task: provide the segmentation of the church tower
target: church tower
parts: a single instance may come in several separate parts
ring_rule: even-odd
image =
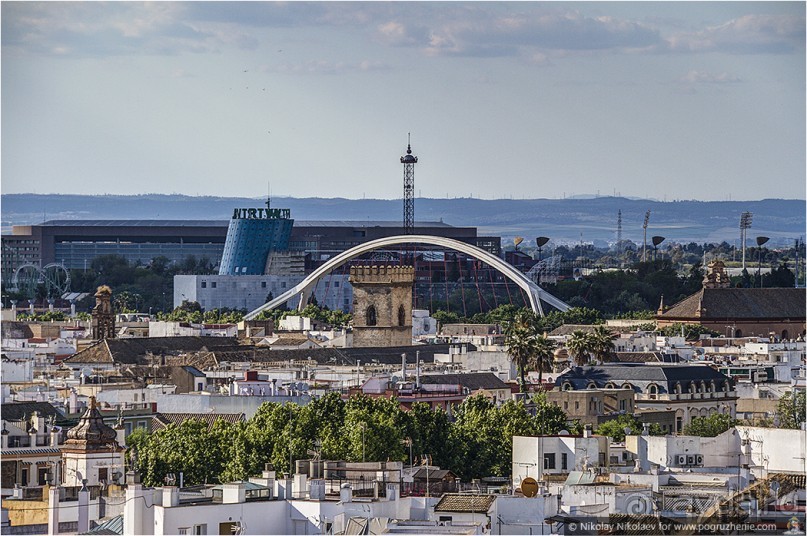
[[[353,347],[388,346],[408,346],[412,344],[412,290],[414,279],[414,269],[410,266],[355,266],[350,269],[350,282],[353,287]]]

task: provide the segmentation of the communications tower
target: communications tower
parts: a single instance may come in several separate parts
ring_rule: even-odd
[[[414,164],[418,161],[417,157],[412,155],[411,144],[411,133],[408,139],[406,155],[400,157],[400,161],[404,166],[404,184],[403,219],[403,230],[404,234],[409,235],[414,234]]]

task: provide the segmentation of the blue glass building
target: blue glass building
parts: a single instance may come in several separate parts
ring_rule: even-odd
[[[263,275],[268,255],[274,251],[285,251],[289,249],[289,242],[293,223],[289,209],[272,209],[268,199],[265,208],[234,209],[233,216],[230,221],[220,264],[219,275]]]

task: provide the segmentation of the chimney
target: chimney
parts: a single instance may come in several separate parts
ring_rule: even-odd
[[[351,502],[352,498],[352,488],[350,484],[346,483],[341,486],[340,491],[340,500],[343,504]]]
[[[61,431],[61,428],[57,426],[52,426],[50,432],[50,447],[57,447],[58,445],[59,435]]]
[[[402,360],[402,382],[406,382],[406,355],[407,354],[403,353],[401,354]]]
[[[2,442],[1,445],[3,450],[7,449],[8,448],[9,440],[9,432],[6,428],[5,421],[3,421],[3,427],[1,431],[0,429],[0,437],[2,438]]]
[[[179,505],[179,488],[175,486],[163,486],[162,501],[162,507],[174,507]]]
[[[245,502],[245,488],[243,482],[238,482],[236,483],[223,484],[222,504],[237,504]]]
[[[650,427],[649,423],[642,423],[643,428],[642,433],[643,436],[649,436],[649,427]]]
[[[420,368],[419,351],[416,351],[416,389],[420,390]]]
[[[295,473],[293,476],[292,498],[304,499],[306,494],[307,488],[307,475],[303,473]]]
[[[78,494],[78,534],[89,532],[89,503],[90,493],[86,486],[87,480],[83,478],[82,483],[82,487]]]
[[[585,424],[587,425],[584,425],[583,433],[583,437],[586,438],[590,438],[592,434],[592,428],[590,424]]]
[[[59,512],[60,490],[59,486],[52,486],[48,492],[48,535],[55,535],[59,533]]]
[[[322,479],[311,479],[310,484],[309,499],[312,500],[321,501],[325,500],[325,481]]]

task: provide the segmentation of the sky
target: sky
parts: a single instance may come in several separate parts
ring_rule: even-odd
[[[614,195],[660,199],[749,200],[768,198],[805,198],[805,2],[797,2],[251,2],[2,2],[2,193],[109,194],[179,193],[192,195],[328,197],[401,199],[403,176],[401,161],[410,133],[415,165],[415,190],[417,197],[560,198],[584,195]]]

